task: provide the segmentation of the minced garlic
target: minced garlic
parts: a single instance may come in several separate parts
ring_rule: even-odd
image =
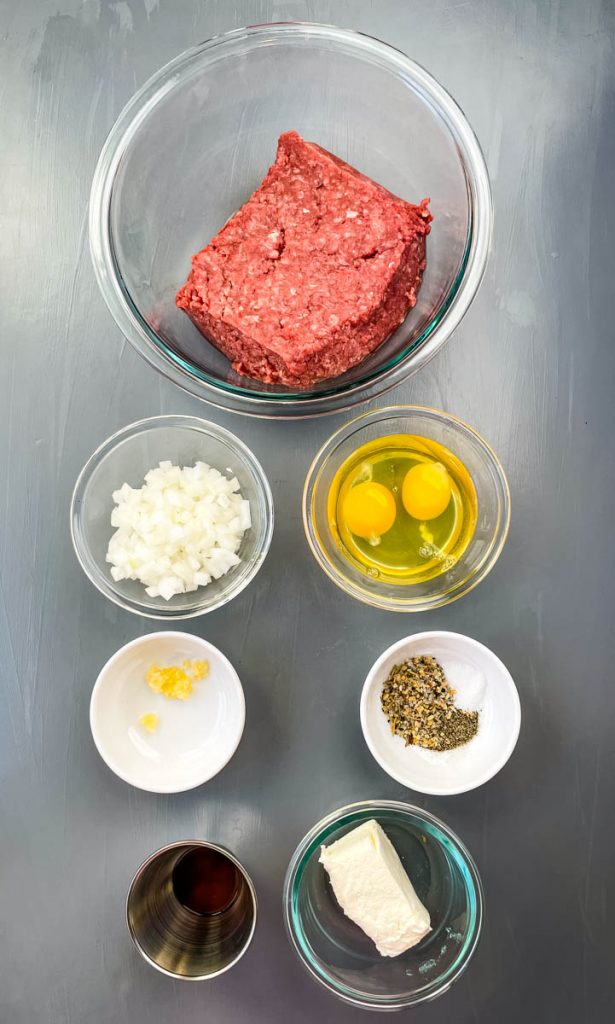
[[[184,660],[181,666],[175,665],[164,667],[153,664],[148,670],[146,676],[146,682],[153,691],[165,695],[168,699],[187,700],[193,691],[193,683],[202,680],[209,674],[209,663],[204,660]]]
[[[158,715],[154,713],[148,713],[141,716],[139,720],[140,724],[147,732],[152,733],[156,731],[159,722]]]

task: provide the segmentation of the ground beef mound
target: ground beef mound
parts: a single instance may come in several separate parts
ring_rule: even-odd
[[[426,198],[417,207],[402,200],[319,146],[304,140],[295,132],[286,132],[279,139],[276,159],[261,185],[204,249],[193,256],[191,273],[176,297],[177,305],[186,312],[200,331],[231,360],[235,371],[264,382],[305,388],[320,380],[342,374],[382,344],[415,304],[425,265],[425,241],[431,219]]]

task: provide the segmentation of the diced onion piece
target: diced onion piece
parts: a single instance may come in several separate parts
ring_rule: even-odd
[[[221,577],[241,562],[238,553],[244,533],[251,527],[250,503],[242,497],[237,479],[225,476],[202,461],[193,466],[180,468],[164,460],[146,474],[143,486],[137,489],[125,484],[113,493],[114,507],[110,523],[116,529],[109,542],[106,559],[111,565],[111,576],[117,582],[125,579],[138,580],[145,586],[148,596],[170,600],[174,595],[191,592]]]

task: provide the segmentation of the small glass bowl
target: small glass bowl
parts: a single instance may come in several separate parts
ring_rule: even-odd
[[[499,557],[508,533],[510,518],[510,494],[504,471],[494,452],[472,428],[450,414],[419,406],[395,406],[371,411],[352,420],[333,434],[316,455],[307,474],[303,496],[303,519],[306,536],[315,559],[328,576],[345,592],[363,602],[379,608],[398,612],[425,611],[448,604],[472,590],[491,570]],[[454,565],[431,579],[410,584],[387,583],[344,555],[331,531],[328,513],[328,494],[336,473],[347,458],[368,441],[394,434],[412,434],[431,439],[448,448],[463,464],[472,478],[477,497],[478,513],[474,532],[467,546]]]
[[[450,829],[430,813],[405,803],[385,800],[360,802],[343,807],[324,818],[302,839],[289,864],[284,885],[284,917],[291,944],[307,969],[326,988],[346,1002],[371,1010],[400,1010],[442,995],[464,972],[476,948],[481,933],[483,914],[483,891],[477,868],[465,847]],[[430,913],[432,931],[416,946],[396,958],[380,957],[372,941],[340,910],[324,868],[319,862],[320,846],[333,843],[358,825],[375,818],[391,840],[418,895]]]
[[[139,615],[155,619],[175,620],[198,616],[220,607],[239,594],[255,576],[265,559],[272,537],[274,516],[272,495],[269,484],[260,464],[244,443],[226,429],[196,417],[177,415],[164,415],[141,420],[124,428],[105,441],[91,456],[77,479],[70,507],[71,536],[77,557],[86,575],[103,594],[120,607]],[[242,496],[250,501],[252,526],[245,534],[239,551],[240,563],[219,579],[191,593],[177,595],[166,601],[160,597],[150,598],[140,581],[113,581],[106,558],[109,540],[114,531],[110,521],[113,507],[112,493],[125,482],[140,488],[147,472],[164,460],[170,460],[174,465],[189,466],[200,460],[239,480]]]
[[[393,47],[357,32],[318,24],[284,23],[250,26],[210,39],[176,57],[145,83],[120,114],[103,147],[92,184],[89,219],[90,245],[94,269],[103,296],[122,333],[152,366],[194,396],[218,406],[257,416],[311,416],[345,409],[383,393],[426,364],[452,334],[469,307],[482,279],[489,251],[493,218],[488,171],[477,139],[457,103],[426,70]],[[274,159],[278,136],[289,128],[322,145],[406,200],[417,202],[429,196],[434,219],[427,245],[427,264],[417,303],[400,326],[372,355],[340,376],[301,390],[261,382],[236,373],[226,359],[175,305],[175,294],[188,276],[191,256],[205,246],[257,187]]]

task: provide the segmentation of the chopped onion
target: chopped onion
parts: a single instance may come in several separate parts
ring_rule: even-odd
[[[242,498],[237,478],[228,478],[202,461],[182,469],[167,460],[146,474],[144,485],[136,490],[126,483],[113,494],[114,507],[110,524],[117,529],[110,539],[106,559],[111,565],[111,575],[116,582],[125,579],[138,580],[145,586],[148,596],[168,600],[175,595],[194,591],[221,577],[241,562],[238,553],[244,533],[251,525],[249,501]]]

